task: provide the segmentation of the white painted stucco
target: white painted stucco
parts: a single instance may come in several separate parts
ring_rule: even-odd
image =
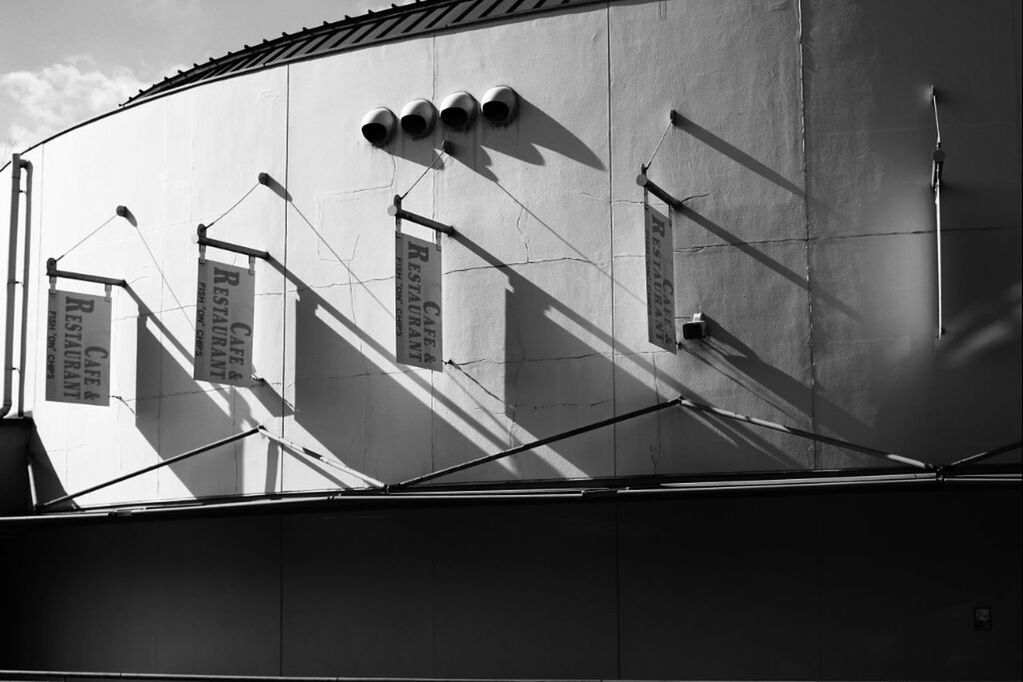
[[[375,46],[203,85],[132,107],[64,134],[25,154],[35,167],[26,409],[34,418],[54,476],[41,482],[47,493],[76,491],[258,424],[384,482],[395,482],[683,394],[721,407],[940,464],[1020,437],[1020,176],[1018,11],[1010,4],[660,1],[600,5]],[[875,466],[876,460],[780,434],[671,409],[464,472],[445,480],[476,481]],[[118,204],[130,208],[138,227],[118,218],[60,262],[61,268],[127,279],[132,293],[114,290],[112,405],[102,408],[44,402],[41,356],[45,343],[46,258],[60,255],[112,214]],[[263,381],[251,388],[226,388],[191,379],[197,248],[191,238],[251,189],[262,171],[285,187],[289,201],[261,185],[209,231],[211,237],[269,251],[274,263],[256,262],[255,372]],[[81,498],[82,505],[357,486],[358,480],[255,437]],[[455,151],[408,192],[405,208],[455,226],[457,236],[443,238],[445,371],[436,374],[395,363],[392,196],[406,193],[434,160],[446,138]],[[642,194],[634,179],[662,137],[672,108],[684,119],[664,136],[648,176],[681,199],[696,195],[674,219],[676,310],[679,323],[702,311],[712,336],[668,354],[646,340]],[[518,120],[504,129],[478,122],[465,134],[438,129],[421,141],[400,134],[384,149],[372,148],[358,132],[365,111],[464,90],[478,97],[497,83],[512,86],[522,99]],[[933,202],[928,185],[935,124],[926,88],[939,86],[946,164],[943,212],[946,336],[937,340]],[[0,173],[0,209],[6,217],[10,169]],[[100,286],[61,281],[64,288],[95,292]],[[245,259],[211,249],[208,257],[241,263]]]

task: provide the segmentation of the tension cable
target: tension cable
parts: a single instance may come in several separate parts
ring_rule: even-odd
[[[55,259],[54,262],[58,262],[76,248],[96,234],[104,227],[118,217],[123,217],[127,218],[130,214],[127,208],[123,206],[117,206],[114,214],[108,218],[102,223],[69,249],[63,254]]]

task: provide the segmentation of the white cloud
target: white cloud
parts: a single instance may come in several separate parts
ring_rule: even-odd
[[[8,157],[10,151],[18,151],[70,126],[111,110],[147,85],[129,69],[118,66],[104,71],[86,58],[72,58],[34,71],[17,71],[0,74],[0,120],[7,120],[0,130],[0,158]]]

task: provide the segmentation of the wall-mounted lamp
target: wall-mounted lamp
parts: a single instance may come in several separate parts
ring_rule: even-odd
[[[401,112],[400,123],[402,130],[415,139],[421,138],[430,134],[434,127],[436,119],[436,110],[432,103],[424,99],[416,99],[405,105]]]
[[[496,86],[485,93],[482,100],[482,112],[485,119],[491,124],[497,126],[505,126],[512,122],[518,113],[519,99],[514,90],[507,86]]]
[[[397,125],[397,120],[393,112],[386,108],[377,108],[368,112],[362,120],[361,129],[363,137],[374,146],[380,147],[385,145],[392,137]]]
[[[471,126],[475,119],[478,107],[475,98],[465,92],[456,92],[446,97],[441,104],[440,116],[444,126],[457,131],[465,131]]]
[[[682,324],[682,336],[683,340],[697,340],[705,338],[708,334],[707,324],[703,318],[702,313],[695,313],[691,321]]]

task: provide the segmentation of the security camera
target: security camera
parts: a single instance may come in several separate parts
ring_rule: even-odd
[[[361,129],[364,138],[374,146],[380,147],[385,145],[393,135],[397,121],[395,115],[388,108],[377,108],[368,112],[362,120]]]
[[[477,110],[477,102],[471,95],[465,92],[457,92],[450,95],[443,100],[440,110],[441,119],[445,126],[456,131],[465,131],[471,126],[475,118]]]
[[[401,112],[400,119],[401,128],[413,138],[421,138],[430,134],[434,127],[436,119],[436,110],[432,103],[424,99],[416,99],[405,105]]]
[[[497,126],[507,126],[515,117],[518,110],[518,96],[509,86],[497,86],[487,91],[482,100],[482,112],[485,119],[491,124]]]

